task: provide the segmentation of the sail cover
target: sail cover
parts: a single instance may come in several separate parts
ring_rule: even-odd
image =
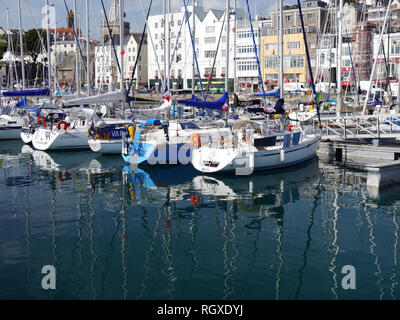
[[[223,96],[219,99],[215,101],[199,101],[196,97],[192,97],[192,99],[184,100],[178,100],[178,103],[183,104],[187,106],[191,106],[193,107],[209,109],[214,110],[222,110],[222,109],[227,102],[228,100],[228,94],[226,91]]]
[[[46,88],[42,89],[29,90],[13,91],[9,91],[3,92],[3,96],[13,97],[30,96],[49,96],[50,94],[50,90],[49,88]]]
[[[86,104],[95,104],[108,103],[122,101],[124,97],[124,93],[121,91],[114,91],[116,92],[111,92],[94,96],[76,98],[76,99],[67,100],[65,104],[65,106],[85,105]]]
[[[280,90],[278,87],[278,89],[274,91],[268,92],[265,93],[265,96],[269,96],[279,98],[280,96]],[[256,94],[253,96],[263,96],[263,94]]]

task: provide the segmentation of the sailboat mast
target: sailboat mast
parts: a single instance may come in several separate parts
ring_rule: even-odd
[[[21,0],[18,0],[18,6],[19,24],[19,28],[20,46],[21,64],[22,71],[21,69],[22,75],[22,82],[23,90],[27,89],[26,88],[25,79],[25,66],[24,61],[23,42],[22,26],[21,11]]]
[[[47,34],[47,76],[49,84],[50,96],[50,103],[52,99],[52,94],[53,90],[50,88],[52,88],[51,71],[51,57],[50,38],[50,15],[49,17],[50,11],[49,0],[46,0],[46,16],[47,22],[46,20]],[[43,74],[43,83],[44,81],[44,72]],[[54,30],[55,35],[57,30]],[[44,66],[43,69],[44,71]]]
[[[278,79],[279,79],[280,94],[280,98],[284,98],[284,82],[283,55],[283,0],[279,0],[279,34],[278,47],[280,60],[279,65],[279,75]]]
[[[11,40],[10,36],[9,17],[9,9],[7,6],[6,10],[7,18],[7,31],[8,45],[8,49],[11,53]],[[13,68],[11,59],[10,58],[9,66],[8,83],[8,87],[11,88],[12,88],[13,74]],[[14,55],[12,52],[12,57],[14,57]],[[14,59],[13,59],[14,61],[16,60]]]
[[[120,28],[120,40],[121,60],[121,89],[123,94],[122,105],[122,117],[125,118],[126,97],[126,91],[124,78],[125,74],[124,65],[125,67],[124,58],[124,40],[125,42],[124,35],[124,0],[120,0],[119,2]]]
[[[238,92],[237,91],[237,72],[236,53],[236,44],[237,36],[236,38],[237,32],[237,0],[234,0],[234,41],[234,46],[233,44],[234,51],[233,55],[235,56],[233,57],[234,63],[234,71],[233,75],[234,81],[234,93]]]
[[[86,0],[86,47],[87,61],[86,66],[87,64],[87,71],[86,69],[87,75],[87,95],[90,96],[90,53],[89,34],[89,0]]]
[[[389,1],[386,12],[383,24],[380,35],[379,42],[379,46],[375,54],[374,61],[372,69],[370,76],[369,87],[368,86],[367,94],[365,98],[363,108],[362,115],[365,115],[367,105],[371,91],[372,84],[375,73],[377,61],[380,53],[381,52],[381,48],[383,36],[385,29],[388,16],[392,2],[393,1]]]
[[[163,36],[164,54],[164,86],[168,87],[168,83],[167,65],[167,38],[166,40],[167,34],[167,29],[166,24],[167,26],[166,15],[166,1],[168,0],[163,0],[163,15],[164,23],[163,21],[164,32]]]
[[[195,53],[195,49],[193,52],[192,71],[192,95],[196,94],[195,93],[195,58],[196,60]],[[193,34],[192,38],[194,39],[194,45],[196,45],[195,38],[195,16],[196,0],[193,0],[192,13],[192,21],[193,29],[192,34]]]
[[[171,19],[171,1],[169,0],[167,0],[167,25],[167,46],[168,44],[167,51],[167,73],[166,71],[167,77],[167,81],[168,87],[169,89],[169,85],[171,73],[171,33],[170,35],[171,27],[170,23]]]
[[[76,84],[77,96],[79,99],[80,95],[80,79],[79,60],[79,51],[78,46],[79,36],[79,32],[77,28],[77,9],[76,0],[74,0],[74,19],[75,39],[75,62]]]
[[[341,73],[342,63],[342,57],[343,27],[343,0],[340,0],[339,6],[338,19],[338,27],[337,31],[338,31],[337,35],[338,39],[337,61],[337,105],[336,110],[337,116],[340,116],[340,114],[342,106],[342,90],[341,79],[342,71]]]
[[[230,9],[230,0],[226,0],[226,19],[227,23],[226,30],[227,30],[226,35],[226,65],[225,84],[225,92],[228,92],[229,94],[229,48],[230,44],[229,44],[230,24],[230,17],[229,13]],[[211,70],[211,73],[213,73],[213,70]]]

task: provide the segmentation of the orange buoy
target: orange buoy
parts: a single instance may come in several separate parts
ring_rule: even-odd
[[[196,146],[197,148],[201,147],[201,141],[199,133],[193,133],[191,136],[191,147],[192,147]]]
[[[65,130],[69,127],[70,123],[63,120],[62,120],[58,122],[56,126],[56,127],[59,131],[61,129],[61,125],[64,125],[64,130]]]

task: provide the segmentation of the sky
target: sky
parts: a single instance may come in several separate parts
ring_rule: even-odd
[[[26,30],[34,28],[40,28],[44,16],[41,11],[47,0],[20,0],[21,4],[22,28]],[[131,25],[131,32],[142,32],[143,26],[145,20],[141,5],[141,1],[146,12],[151,0],[125,0],[125,5],[126,19]],[[7,28],[7,7],[9,11],[10,28],[18,29],[18,11],[17,0],[0,0],[0,27]],[[100,0],[89,0],[90,10],[89,9],[90,31],[93,38],[98,39],[100,34],[100,23],[103,18],[103,13]],[[268,16],[268,12],[276,8],[276,0],[249,0],[252,15]],[[65,27],[67,11],[65,7],[64,0],[48,0],[56,7],[56,15],[57,27]],[[226,5],[226,0],[198,0],[196,1],[206,9],[212,8],[217,9],[225,9]],[[77,0],[77,11],[81,13],[82,29],[85,29],[86,0]],[[153,0],[151,14],[158,14],[162,13],[162,0]],[[171,6],[175,9],[180,9],[183,5],[183,0],[171,0]],[[103,0],[108,14],[111,6],[112,0]],[[237,7],[245,8],[245,0],[237,0]],[[69,9],[73,9],[73,0],[66,0]],[[283,0],[285,5],[293,4],[297,0]],[[193,0],[189,0],[190,6]],[[232,7],[234,0],[231,0]]]

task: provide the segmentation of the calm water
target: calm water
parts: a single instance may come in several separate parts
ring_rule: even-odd
[[[50,153],[35,151],[19,142],[0,142],[0,299],[400,299],[399,274],[399,217],[400,191],[392,189],[377,194],[366,189],[366,174],[315,160],[299,168],[273,173],[263,173],[248,177],[218,176],[202,176],[189,167],[144,167],[134,171],[117,156],[102,157],[90,152]],[[53,265],[57,271],[57,290],[42,290],[43,265]],[[353,265],[356,270],[356,290],[344,290],[341,284],[344,276],[341,272],[344,265]]]

